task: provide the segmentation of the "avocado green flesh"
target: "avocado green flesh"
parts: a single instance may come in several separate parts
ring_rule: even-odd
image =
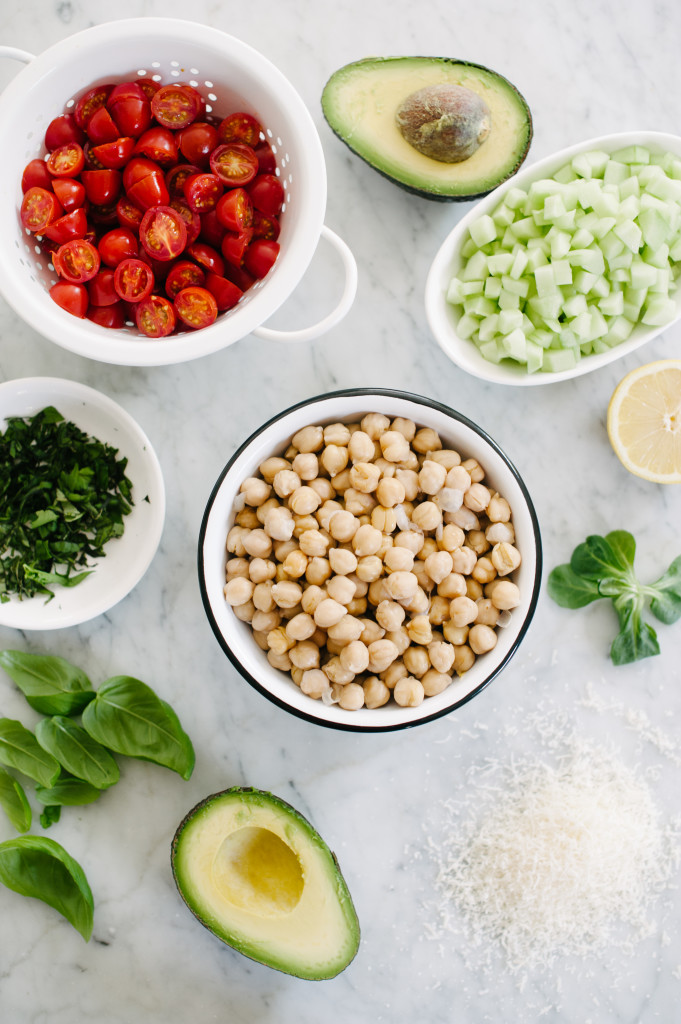
[[[413,57],[409,58],[372,58],[346,65],[333,74],[322,92],[322,110],[329,125],[348,147],[380,173],[412,192],[434,199],[465,199],[484,195],[515,173],[527,155],[532,135],[532,118],[526,102],[513,85],[500,75],[481,66],[440,58]],[[472,90],[482,97],[490,108],[492,127],[488,137],[473,155],[457,164],[445,164],[423,155],[407,143],[396,124],[395,112],[407,96],[422,87],[449,82]]]
[[[210,796],[191,811],[178,828],[172,846],[172,867],[178,890],[191,911],[216,936],[245,956],[278,970],[304,979],[319,980],[334,977],[348,965],[358,950],[360,934],[354,906],[335,857],[309,822],[284,801],[264,791],[236,788]]]

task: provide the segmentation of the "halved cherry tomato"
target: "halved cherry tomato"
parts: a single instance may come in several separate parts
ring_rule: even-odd
[[[251,226],[253,222],[253,205],[247,192],[241,188],[234,188],[221,197],[216,208],[216,215],[221,224],[228,230],[239,232]]]
[[[116,205],[116,215],[121,226],[128,228],[134,232],[138,232],[141,221],[145,211],[128,196],[121,196]]]
[[[203,269],[196,263],[189,260],[179,260],[171,266],[165,282],[165,291],[169,298],[174,299],[180,290],[191,285],[201,286],[205,283],[206,275]]]
[[[263,278],[269,271],[274,264],[280,251],[279,243],[263,239],[256,239],[249,245],[244,258],[245,269],[256,278]]]
[[[173,129],[179,129],[184,128],[195,121],[201,110],[201,98],[193,89],[180,85],[167,85],[160,88],[151,99],[151,107],[153,115],[162,126]]]
[[[138,329],[148,337],[157,338],[168,336],[174,330],[177,318],[173,304],[167,298],[152,293],[148,298],[137,304],[135,311],[135,319]]]
[[[92,243],[84,239],[73,239],[60,246],[54,256],[53,262],[56,273],[70,283],[82,284],[94,278],[100,269],[100,254]]]
[[[177,140],[180,151],[189,162],[204,167],[208,166],[210,154],[220,141],[217,129],[212,124],[196,121],[177,133]]]
[[[254,210],[253,219],[253,232],[255,238],[263,238],[269,240],[276,241],[280,233],[280,225],[278,220],[274,217],[270,217],[258,210]]]
[[[113,85],[106,84],[91,88],[78,100],[74,109],[74,114],[76,122],[80,128],[87,130],[90,119],[97,110],[105,105],[108,98],[113,89]]]
[[[126,318],[125,307],[121,301],[105,306],[98,306],[90,304],[86,314],[87,318],[105,328],[120,329],[125,326]]]
[[[84,185],[78,180],[67,178],[54,178],[52,181],[52,187],[54,192],[57,196],[65,211],[68,211],[82,207],[86,199],[86,191]]]
[[[63,209],[56,195],[39,186],[34,186],[25,191],[20,210],[20,215],[23,226],[33,233],[40,234],[54,221],[63,214]]]
[[[215,211],[210,211],[201,215],[200,239],[219,250],[226,230],[218,219]]]
[[[240,267],[243,263],[246,250],[252,239],[253,235],[253,229],[249,228],[240,233],[234,232],[226,232],[222,240],[221,247],[222,254],[227,262],[234,266]]]
[[[119,136],[119,130],[106,106],[101,106],[94,111],[87,123],[87,134],[91,142],[95,145],[99,145],[116,140]]]
[[[85,140],[85,133],[78,124],[73,113],[68,113],[56,116],[48,126],[45,132],[45,146],[50,151],[72,142],[82,145]]]
[[[187,178],[184,184],[184,196],[188,205],[192,211],[200,214],[215,209],[224,189],[222,181],[215,175],[201,172]]]
[[[272,174],[260,174],[247,189],[254,207],[261,212],[272,217],[278,216],[281,211],[285,197],[284,189],[278,177]]]
[[[84,145],[85,167],[88,170],[102,170],[105,168],[99,159],[93,154],[94,145],[91,141],[87,141]]]
[[[74,284],[63,281],[59,281],[51,287],[49,293],[51,297],[61,308],[75,316],[80,318],[84,318],[86,314],[88,306],[88,295],[85,286],[80,284]]]
[[[207,271],[222,275],[224,271],[224,262],[220,254],[212,247],[202,242],[196,242],[187,247],[186,254]]]
[[[119,129],[119,135],[137,138],[150,127],[152,119],[151,103],[144,91],[136,82],[126,82],[115,86],[107,101],[107,107],[114,121]]]
[[[129,229],[122,227],[117,227],[104,234],[99,242],[99,250],[102,262],[111,267],[115,267],[125,259],[138,257],[139,245],[136,235]]]
[[[234,307],[242,296],[243,292],[233,283],[226,278],[209,272],[206,276],[205,285],[214,297],[219,311],[221,312]]]
[[[160,82],[157,82],[150,78],[138,78],[137,83],[150,101],[154,94],[161,87]]]
[[[133,156],[123,171],[123,186],[126,192],[136,183],[151,173],[162,172],[160,165],[144,156]]]
[[[85,156],[83,148],[77,143],[73,142],[61,146],[51,152],[46,160],[47,169],[52,176],[76,177],[83,169],[85,165]]]
[[[86,212],[81,206],[54,221],[45,229],[44,234],[50,239],[61,245],[72,239],[84,238],[88,228]]]
[[[188,177],[201,172],[198,166],[190,164],[177,164],[166,172],[165,179],[170,196],[184,196],[184,184]]]
[[[128,302],[137,303],[146,298],[151,292],[155,284],[153,272],[148,264],[141,260],[132,258],[121,261],[117,266],[114,273],[114,286],[120,298]]]
[[[254,151],[258,160],[259,169],[259,173],[267,173],[274,174],[276,170],[276,158],[268,142],[264,141],[255,146]]]
[[[187,232],[187,246],[195,242],[199,235],[201,229],[202,219],[200,215],[191,210],[184,196],[175,196],[170,201],[168,205],[178,213],[184,221]]]
[[[100,170],[84,170],[81,174],[81,180],[85,188],[87,197],[93,204],[100,206],[108,205],[117,199],[121,189],[121,173],[114,169],[102,169]]]
[[[145,210],[155,207],[168,205],[170,198],[162,170],[158,169],[149,173],[128,187],[127,191],[128,197]]]
[[[117,139],[94,146],[91,151],[92,155],[106,168],[115,169],[119,170],[125,167],[129,161],[135,149],[135,142],[133,138],[129,137],[119,137]]]
[[[215,321],[218,313],[217,302],[212,293],[205,288],[197,286],[190,286],[181,290],[174,299],[174,305],[177,316],[187,326],[195,329],[207,327]]]
[[[252,181],[258,172],[258,161],[253,148],[245,144],[236,142],[219,145],[210,155],[210,167],[213,173],[230,188],[245,185]]]
[[[25,193],[32,187],[40,187],[48,191],[52,188],[52,183],[55,179],[49,174],[45,160],[36,158],[30,161],[24,169],[21,182],[22,192]]]
[[[218,127],[218,131],[221,141],[225,143],[232,142],[243,142],[253,147],[259,142],[262,132],[261,124],[249,113],[237,112],[229,115],[221,121]]]
[[[174,134],[170,129],[159,126],[155,126],[150,128],[139,137],[135,146],[135,153],[146,157],[156,162],[164,168],[170,167],[178,162],[178,146]]]
[[[89,219],[97,229],[113,226],[119,224],[118,220],[116,206],[116,201],[111,203],[100,205],[91,204],[88,208],[88,215]]]
[[[230,263],[226,263],[225,268],[225,276],[243,292],[247,291],[255,282],[257,280],[242,267]]]
[[[87,283],[88,294],[90,301],[93,305],[101,307],[111,305],[119,301],[120,298],[114,286],[114,271],[111,267],[101,266],[97,275]]]
[[[176,210],[169,206],[157,206],[146,211],[140,226],[140,240],[146,251],[154,258],[163,261],[172,259],[179,255],[184,249],[187,241],[187,230],[183,218]]]

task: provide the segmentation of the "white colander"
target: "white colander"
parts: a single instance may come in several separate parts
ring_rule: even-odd
[[[27,62],[0,96],[0,135],[4,148],[0,171],[0,288],[9,304],[38,332],[67,349],[93,359],[124,365],[161,365],[185,361],[222,349],[250,333],[281,342],[307,341],[322,334],[345,316],[354,300],[357,281],[356,261],[345,243],[324,224],[326,197],[326,169],[320,140],[310,114],[293,86],[269,60],[242,41],[205,25],[167,18],[137,18],[102,24],[66,38],[36,57],[13,47],[0,47],[0,55]],[[21,171],[30,159],[44,155],[43,136],[53,117],[74,105],[74,100],[92,85],[129,80],[147,75],[163,82],[188,81],[202,92],[213,112],[221,117],[239,109],[254,114],[264,127],[277,159],[277,170],[285,190],[285,204],[281,217],[280,256],[268,276],[248,290],[238,305],[205,330],[183,332],[162,340],[145,340],[134,329],[112,330],[72,316],[56,305],[47,293],[57,276],[33,237],[23,229],[19,219]],[[305,273],[322,235],[336,248],[344,266],[344,291],[335,309],[316,324],[297,331],[280,331],[261,326],[288,298]]]

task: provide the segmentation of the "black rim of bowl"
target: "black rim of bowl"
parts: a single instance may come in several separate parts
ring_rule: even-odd
[[[378,388],[358,388],[334,391],[303,400],[278,413],[256,429],[235,451],[223,469],[212,490],[203,515],[198,542],[198,570],[200,591],[204,609],[216,639],[232,664],[249,684],[272,703],[291,714],[310,723],[338,730],[363,733],[396,731],[416,727],[443,717],[461,707],[484,690],[512,659],[531,624],[538,602],[542,570],[542,545],[538,519],[531,497],[517,469],[499,445],[479,426],[465,416],[445,404],[423,396],[397,390]],[[459,422],[473,431],[497,453],[513,476],[524,498],[532,524],[536,546],[536,563],[532,594],[526,615],[515,641],[500,664],[475,688],[453,704],[434,713],[411,721],[372,726],[352,724],[351,716],[347,722],[329,721],[303,711],[278,698],[245,669],[227,642],[214,617],[205,583],[203,549],[208,520],[216,497],[226,476],[237,459],[264,430],[297,410],[325,401],[343,398],[370,397],[374,395],[408,401],[436,410]]]

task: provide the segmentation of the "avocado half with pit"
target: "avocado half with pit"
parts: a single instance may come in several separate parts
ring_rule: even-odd
[[[426,57],[367,58],[344,66],[331,75],[322,93],[322,111],[333,132],[354,152],[377,171],[401,187],[424,198],[446,201],[473,199],[487,194],[517,171],[529,152],[533,129],[530,109],[520,92],[503,76],[480,65],[448,58]]]
[[[202,924],[224,942],[246,956],[265,965],[303,979],[320,980],[335,977],[353,960],[359,946],[360,932],[357,916],[346,884],[335,857],[312,825],[289,804],[269,793],[251,788],[234,788],[209,796],[192,809],[180,824],[172,841],[171,860],[175,882],[185,903]]]

